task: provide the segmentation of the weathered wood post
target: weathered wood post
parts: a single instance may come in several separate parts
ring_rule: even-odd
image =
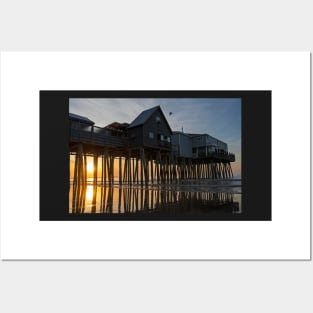
[[[122,158],[120,155],[119,160],[119,185],[123,184],[122,183]]]

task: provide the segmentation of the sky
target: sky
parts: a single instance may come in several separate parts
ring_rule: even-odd
[[[172,131],[180,131],[182,130],[186,133],[205,133],[217,138],[227,143],[229,152],[235,153],[236,157],[236,162],[232,163],[233,172],[235,176],[241,176],[241,98],[147,98],[133,98],[96,99],[98,98],[87,99],[71,98],[69,101],[69,112],[81,115],[87,117],[94,122],[96,126],[103,127],[113,122],[130,123],[143,111],[153,107],[159,105],[168,121]]]

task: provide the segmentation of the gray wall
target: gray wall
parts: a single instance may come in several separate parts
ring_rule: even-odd
[[[170,147],[170,143],[171,142],[167,141],[171,139],[171,131],[168,126],[163,116],[159,110],[155,111],[144,125],[128,129],[129,142],[133,146],[157,147],[155,148],[163,147]],[[163,135],[163,140],[160,141],[158,138],[158,134]],[[160,121],[158,124],[155,117],[160,116]],[[153,138],[150,138],[149,133],[153,133]]]
[[[176,152],[177,156],[188,157],[201,157],[206,156],[210,151],[209,146],[214,145],[217,149],[221,149],[227,152],[227,144],[211,136],[207,135],[203,135],[191,137],[186,134],[178,132],[180,133],[174,133],[172,137],[173,150]]]
[[[138,126],[130,129],[128,129],[128,141],[131,146],[138,146],[142,145],[142,136],[143,130],[142,126]]]
[[[170,146],[170,142],[168,141],[168,137],[170,140],[171,132],[171,131],[167,125],[167,124],[163,116],[159,110],[157,110],[157,111],[153,113],[146,123],[144,124],[143,129],[143,141],[145,146],[154,146],[158,147],[160,144],[160,142],[158,138],[158,134],[162,135],[163,137],[163,141],[164,145]],[[149,132],[153,133],[153,138],[152,140],[149,136]],[[161,118],[159,124],[156,120],[157,116]]]
[[[196,136],[192,138],[192,143],[193,147],[201,147],[205,146],[214,145],[219,149],[222,149],[227,152],[228,150],[227,144],[209,135],[203,135],[199,136]]]
[[[172,137],[172,145],[178,148],[178,156],[187,157],[192,157],[192,142],[191,137],[185,134],[181,133],[174,133]]]

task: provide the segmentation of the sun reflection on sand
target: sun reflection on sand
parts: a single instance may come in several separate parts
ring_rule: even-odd
[[[93,187],[92,185],[88,185],[86,191],[86,199],[87,201],[91,201],[93,198]]]

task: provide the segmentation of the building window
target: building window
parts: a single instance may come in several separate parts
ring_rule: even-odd
[[[156,116],[156,121],[159,125],[160,121],[160,117],[158,116]]]
[[[149,132],[149,137],[150,139],[154,139],[154,133],[153,132]]]

